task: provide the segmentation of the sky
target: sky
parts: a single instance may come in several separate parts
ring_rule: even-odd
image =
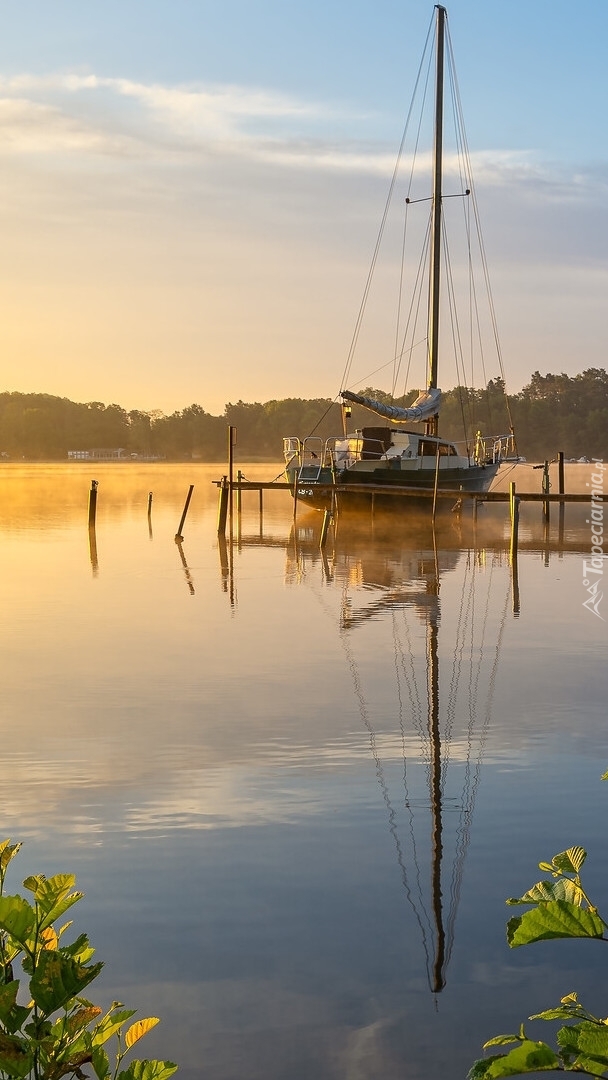
[[[195,402],[219,415],[227,402],[336,396],[340,384],[433,6],[420,0],[221,0],[20,0],[19,5],[0,0],[0,390],[46,393],[169,413]],[[574,373],[606,365],[608,270],[608,155],[606,134],[608,7],[603,1],[452,0],[448,18],[477,190],[508,388],[518,391],[534,370]],[[359,365],[349,386],[388,385],[382,375],[366,377],[389,357],[395,317],[386,277]],[[484,377],[500,374],[490,361]],[[446,373],[445,390],[457,380]]]

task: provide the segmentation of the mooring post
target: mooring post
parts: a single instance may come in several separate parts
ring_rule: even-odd
[[[294,475],[293,501],[293,520],[295,523],[297,510],[298,490],[298,478],[297,471]]]
[[[237,515],[240,516],[242,508],[241,495],[241,488],[242,472],[238,468],[237,473],[236,505]]]
[[[549,462],[545,460],[543,465],[542,488],[543,495],[548,495],[550,490],[549,467]],[[543,503],[543,518],[546,524],[550,519],[550,504],[548,500],[544,500]]]
[[[225,537],[226,531],[226,525],[228,506],[229,489],[227,477],[223,475],[219,485],[218,520],[217,531],[219,536]]]
[[[516,488],[515,482],[511,481],[509,485],[509,509],[511,524],[513,520],[514,510],[514,504]]]
[[[151,516],[152,509],[153,493],[151,490],[148,495],[147,514],[148,518],[152,517]]]
[[[194,485],[190,485],[180,522],[178,527],[178,531],[175,535],[175,540],[179,542],[183,540],[182,530],[184,525],[187,513],[194,488]]]
[[[558,451],[558,491],[560,495],[565,495],[565,489],[564,451]],[[565,512],[565,503],[563,499],[559,503],[558,541],[560,548],[563,548],[564,538]],[[563,557],[563,549],[559,557]]]
[[[478,509],[478,500],[475,496],[473,499],[473,523],[475,527],[477,525]]]
[[[230,534],[232,537],[233,527],[233,475],[234,453],[234,446],[236,442],[236,427],[229,425],[228,430],[228,473],[229,495],[229,510]]]
[[[88,511],[88,524],[89,528],[95,528],[98,484],[98,480],[92,480],[89,494]]]

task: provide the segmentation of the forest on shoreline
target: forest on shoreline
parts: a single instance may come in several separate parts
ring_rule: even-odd
[[[78,403],[51,394],[0,392],[0,454],[3,461],[65,461],[71,451],[122,449],[124,458],[215,461],[225,460],[227,451],[227,424],[237,428],[236,460],[281,460],[283,437],[317,435],[323,439],[342,434],[340,406],[328,399],[287,399],[264,402],[227,404],[222,416],[211,415],[200,404],[192,404],[167,416],[158,410],[147,412],[99,402]],[[530,383],[508,400],[519,452],[529,460],[552,459],[560,449],[569,457],[608,458],[608,375],[605,369],[590,368],[575,376],[533,373]],[[441,412],[441,436],[473,445],[476,430],[487,436],[509,433],[510,423],[502,381],[492,379],[485,389],[456,388],[444,394]],[[355,405],[349,429],[375,424],[372,414]],[[362,392],[381,400],[394,401],[382,389],[367,387]],[[418,391],[396,400],[396,404],[410,404]]]

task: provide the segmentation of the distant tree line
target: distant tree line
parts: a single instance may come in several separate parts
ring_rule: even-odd
[[[0,453],[4,460],[66,460],[69,451],[122,448],[125,456],[206,461],[224,460],[227,452],[227,424],[237,427],[237,459],[281,460],[283,436],[317,436],[322,439],[342,433],[341,407],[328,399],[287,399],[256,403],[227,403],[222,416],[211,415],[196,403],[168,416],[159,411],[126,410],[116,404],[80,403],[47,394],[0,393]],[[569,457],[608,457],[608,373],[603,369],[590,369],[574,376],[533,373],[530,383],[508,400],[519,452],[531,460],[550,458],[560,449]],[[510,421],[502,380],[495,379],[483,391],[459,387],[444,394],[441,415],[441,435],[457,442],[468,441],[471,446],[478,430],[487,435],[509,433]],[[354,405],[350,429],[376,423],[370,413]],[[385,401],[393,401],[382,389],[368,387],[362,392]],[[409,404],[415,395],[408,395],[408,400],[398,399],[395,404]]]

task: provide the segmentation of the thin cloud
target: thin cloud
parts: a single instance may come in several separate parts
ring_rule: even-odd
[[[67,154],[75,156],[148,157],[164,163],[179,164],[180,159],[239,157],[270,167],[390,177],[395,163],[394,153],[374,142],[371,117],[319,103],[307,102],[266,90],[235,85],[166,85],[77,73],[52,73],[40,76],[26,73],[0,79],[0,154]],[[506,187],[524,190],[529,196],[562,201],[585,200],[607,185],[603,172],[588,170],[567,171],[540,162],[532,151],[478,150],[471,155],[474,178],[486,187]],[[429,153],[418,156],[415,172],[422,176],[431,170]],[[458,175],[458,161],[448,153],[443,161],[447,175]],[[361,140],[351,138],[354,122],[365,132]]]

